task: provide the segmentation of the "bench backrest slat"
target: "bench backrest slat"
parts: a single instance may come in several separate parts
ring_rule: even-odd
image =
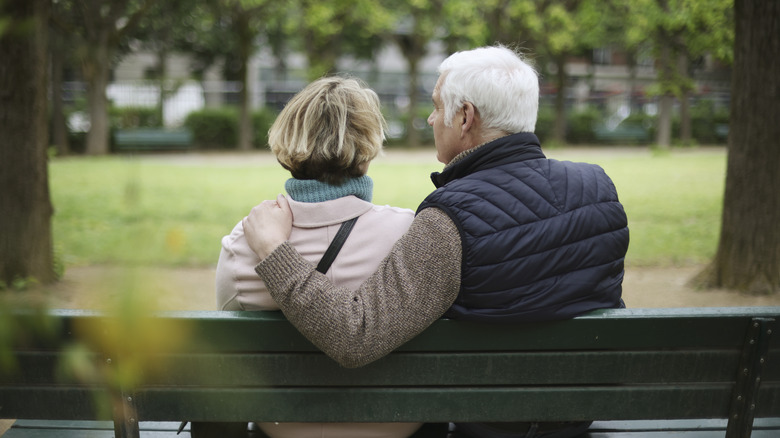
[[[741,348],[745,331],[752,317],[777,316],[777,307],[758,308],[707,308],[684,312],[679,309],[614,309],[597,311],[590,315],[564,321],[509,325],[481,324],[450,320],[439,320],[419,336],[400,347],[398,351],[485,351],[508,350],[513,351],[577,349],[609,349],[668,347],[728,347]],[[196,321],[193,336],[205,351],[283,351],[319,351],[286,321],[280,312],[199,312],[169,312],[161,316],[170,320]],[[71,325],[80,320],[93,319],[98,320],[102,317],[95,312],[60,310],[53,314]],[[771,345],[780,345],[780,339],[776,336],[771,339]],[[187,347],[193,351],[198,348],[197,343]]]
[[[719,309],[622,309],[596,312],[573,320],[511,325],[475,324],[441,319],[416,338],[384,358],[359,369],[344,369],[313,347],[279,312],[171,312],[153,318],[190,325],[191,341],[181,343],[177,349],[147,359],[165,365],[166,372],[146,375],[140,388],[119,388],[110,393],[101,384],[62,380],[58,370],[64,353],[61,347],[78,340],[76,327],[88,320],[97,331],[111,320],[94,312],[52,311],[51,316],[62,326],[56,339],[17,347],[20,373],[0,378],[0,418],[93,419],[112,414],[98,411],[97,406],[114,404],[118,398],[135,410],[136,421],[450,421],[538,421],[727,418],[736,406],[734,395],[753,383],[737,381],[746,362],[752,368],[759,359],[747,359],[751,327],[759,320],[771,326],[780,315],[780,307]],[[755,400],[757,417],[780,416],[780,337],[765,336],[762,346],[769,349],[760,368],[760,388]],[[121,367],[122,360],[102,350],[85,355],[87,361]]]
[[[420,353],[396,354],[361,369],[350,370],[341,368],[331,360],[323,356],[289,354],[269,356],[233,355],[212,358],[211,365],[206,358],[196,364],[183,358],[173,366],[177,371],[176,376],[170,376],[170,381],[185,385],[196,377],[208,375],[208,379],[199,381],[206,385],[311,386],[379,386],[383,385],[406,386],[423,385],[432,386],[597,384],[657,383],[687,382],[698,379],[716,382],[733,382],[738,359],[734,353],[708,350],[695,352],[657,351],[551,352],[462,354]],[[700,364],[708,362],[713,364],[707,367]]]

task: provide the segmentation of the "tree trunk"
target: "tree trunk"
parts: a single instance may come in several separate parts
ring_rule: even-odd
[[[51,86],[50,90],[51,102],[51,136],[52,142],[56,149],[58,155],[63,156],[69,154],[68,130],[66,119],[64,112],[64,105],[62,96],[63,82],[63,56],[61,47],[56,47],[49,51],[51,81],[50,82]],[[52,39],[52,45],[58,45]]]
[[[239,103],[240,107],[239,112],[238,141],[238,146],[239,150],[247,151],[252,149],[253,137],[253,132],[251,116],[251,104],[249,91],[251,78],[249,78],[249,65],[252,49],[252,45],[251,40],[243,39],[241,42],[239,75],[241,83],[241,88],[239,92]]]
[[[418,51],[414,49],[407,55],[409,81],[408,98],[409,102],[408,106],[407,135],[407,146],[413,148],[420,147],[420,137],[415,125],[415,121],[418,104],[418,78],[419,74],[418,70],[419,60]]]
[[[664,149],[669,149],[671,145],[671,120],[674,96],[670,94],[665,85],[671,81],[673,76],[670,71],[671,67],[671,49],[665,44],[661,49],[660,63],[661,75],[662,93],[659,98],[657,132],[656,143],[657,147]]]
[[[627,59],[628,79],[628,91],[629,95],[628,100],[630,110],[632,113],[639,108],[637,108],[636,96],[637,86],[636,88],[637,80],[637,58],[636,49],[628,49],[626,55]]]
[[[555,56],[555,62],[557,70],[556,75],[556,84],[557,92],[555,98],[555,118],[552,136],[553,143],[564,144],[566,141],[566,131],[567,127],[566,120],[566,108],[565,104],[566,82],[566,69],[565,65],[566,61],[566,56]]]
[[[673,107],[674,97],[668,94],[662,94],[659,99],[658,118],[658,122],[656,142],[657,147],[664,149],[669,149],[671,145],[671,119]]]
[[[159,89],[158,91],[159,95],[157,108],[156,108],[159,126],[165,126],[165,103],[170,93],[168,91],[166,82],[167,78],[167,61],[168,53],[166,49],[162,48],[156,51],[158,68],[157,78]]]
[[[9,24],[0,35],[0,59],[14,61],[0,63],[0,157],[0,247],[0,281],[10,284],[17,280],[26,280],[32,277],[45,284],[56,279],[53,266],[51,223],[52,209],[49,193],[47,166],[48,127],[47,114],[47,67],[48,21],[51,5],[49,0],[6,0],[0,4],[0,17],[9,18]]]
[[[780,289],[780,198],[777,191],[780,186],[780,148],[777,142],[780,137],[780,124],[776,121],[780,110],[780,58],[766,54],[780,52],[780,2],[735,0],[736,32],[732,81],[727,171],[720,239],[713,263],[696,279],[699,285],[728,288],[758,294],[777,293]]]
[[[101,155],[109,153],[109,139],[110,131],[108,115],[109,106],[106,92],[109,81],[110,69],[110,52],[107,41],[91,49],[84,62],[84,76],[87,82],[87,102],[90,119],[90,129],[87,134],[86,141],[86,155]]]
[[[686,146],[690,146],[692,141],[692,131],[690,109],[690,102],[691,94],[690,90],[683,90],[680,100],[680,144]]]
[[[680,142],[684,145],[691,145],[692,135],[690,109],[690,102],[691,90],[687,83],[688,81],[688,58],[686,54],[682,53],[678,55],[678,72],[681,78],[684,78],[685,84],[680,94]]]

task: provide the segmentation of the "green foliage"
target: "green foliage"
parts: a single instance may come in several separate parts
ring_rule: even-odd
[[[622,122],[628,126],[631,126],[642,129],[647,132],[647,141],[651,141],[656,138],[657,122],[657,116],[650,115],[642,112],[633,112]]]
[[[223,107],[214,109],[209,108],[196,111],[189,114],[185,120],[184,124],[193,134],[193,141],[201,149],[235,149],[237,145],[238,112],[235,108]],[[254,147],[259,148],[267,147],[267,132],[276,117],[276,112],[266,108],[252,113],[252,120],[255,134]]]
[[[539,34],[543,36],[541,39],[547,44],[543,44],[551,54],[567,54],[572,52],[578,47],[580,30],[579,21],[576,17],[577,10],[573,8],[567,8],[564,4],[553,2],[546,9],[539,11],[542,19],[539,22],[544,24],[539,27]]]
[[[444,32],[442,38],[447,46],[448,53],[461,50],[465,50],[484,45],[489,43],[489,31],[485,15],[490,2],[483,3],[475,5],[473,1],[463,0],[452,0],[443,2],[441,16]]]
[[[729,112],[728,108],[724,107],[717,108],[712,100],[698,100],[691,108],[691,125],[692,137],[701,144],[711,144],[726,143],[729,123]]]
[[[268,131],[275,120],[277,115],[277,112],[269,108],[265,108],[252,113],[252,121],[255,132],[254,139],[254,144],[255,148],[265,149],[268,145]]]
[[[588,105],[585,109],[573,112],[568,115],[568,124],[567,141],[574,144],[591,143],[595,143],[596,138],[594,130],[597,125],[603,122],[603,116],[599,110],[594,107]]]
[[[350,54],[362,59],[369,58],[381,47],[382,41],[381,37],[391,32],[398,16],[383,2],[375,0],[338,0],[326,2],[310,0],[296,0],[287,3],[289,22],[291,27],[290,34],[298,37],[302,48],[308,59],[308,78],[312,80],[334,72],[337,60],[343,55]]]
[[[10,17],[0,16],[0,37],[3,36],[6,31],[10,26],[11,22],[11,21]]]
[[[162,126],[162,122],[158,108],[150,107],[137,106],[135,107],[111,107],[109,111],[109,119],[112,130],[121,129],[146,128],[154,128]]]
[[[607,116],[596,107],[590,106],[569,113],[567,117],[567,130],[566,141],[570,144],[646,144],[654,140],[656,135],[657,116],[635,111],[613,128],[607,129]],[[692,106],[690,114],[693,140],[697,143],[707,145],[726,143],[729,121],[728,107],[718,106],[712,100],[700,99]],[[550,147],[555,116],[554,109],[549,105],[541,105],[540,108],[535,132],[545,147]],[[673,137],[680,138],[680,119],[678,115],[673,121]]]
[[[420,144],[433,145],[434,141],[433,136],[433,131],[427,123],[427,120],[433,109],[432,104],[428,103],[423,105],[418,105],[415,111],[415,119],[412,125],[416,130]],[[408,138],[409,116],[406,112],[396,117],[396,121],[400,123],[404,128],[404,134],[399,138],[387,140],[387,147],[395,147],[397,146],[404,147],[408,144],[407,140]]]
[[[733,57],[732,52],[734,35],[733,14],[733,2],[729,0],[676,0],[672,1],[650,0],[637,0],[625,3],[624,7],[616,8],[616,12],[624,18],[624,46],[629,49],[650,43],[657,60],[658,81],[652,88],[656,94],[671,94],[680,97],[684,91],[691,89],[692,82],[687,73],[679,71],[677,65],[677,56],[692,59],[709,52],[724,61],[730,61]],[[666,57],[661,55],[665,48],[669,51]]]
[[[690,111],[691,134],[693,144],[725,144],[727,141],[727,136],[729,128],[729,111],[727,107],[723,106],[716,106],[714,101],[706,99],[702,99],[697,101],[691,106]],[[672,134],[674,139],[679,139],[681,130],[681,118],[677,113],[672,121]]]
[[[184,126],[192,132],[194,142],[199,148],[208,149],[224,149],[235,148],[237,144],[237,129],[238,113],[236,109],[232,108],[208,108],[189,113],[184,122]]]
[[[555,120],[555,111],[553,107],[549,105],[540,105],[535,129],[535,133],[542,143],[545,144],[551,139]]]
[[[0,294],[0,378],[11,375],[17,371],[19,366],[18,359],[11,351],[21,346],[31,346],[38,342],[45,342],[52,337],[59,328],[54,320],[45,313],[45,309],[39,303],[31,302],[28,298],[20,294],[14,295]]]

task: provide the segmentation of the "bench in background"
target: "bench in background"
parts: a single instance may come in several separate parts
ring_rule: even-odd
[[[122,152],[129,151],[190,150],[193,146],[193,137],[191,132],[185,129],[175,130],[148,128],[137,128],[139,129],[117,130],[114,134],[114,149]]]
[[[438,320],[426,331],[386,357],[359,369],[344,369],[313,347],[279,312],[170,312],[150,318],[172,326],[189,325],[190,338],[174,351],[156,356],[155,361],[166,364],[161,373],[147,375],[135,388],[109,387],[100,383],[61,379],[57,372],[64,346],[76,341],[76,328],[86,323],[108,333],[117,327],[115,320],[90,311],[52,310],[49,315],[59,328],[49,340],[23,336],[14,352],[20,366],[17,373],[0,377],[0,418],[59,420],[113,420],[114,430],[105,431],[118,437],[134,437],[151,422],[186,420],[200,422],[292,421],[418,421],[431,422],[466,421],[565,421],[596,420],[588,436],[669,436],[780,437],[780,337],[774,335],[780,307],[755,308],[618,309],[603,310],[571,320],[510,325],[479,324],[449,320]],[[123,359],[93,346],[88,360],[111,367],[122,367]],[[97,400],[112,400],[113,409],[98,409]],[[9,437],[23,436],[24,429],[10,429]],[[629,430],[639,435],[620,435]]]

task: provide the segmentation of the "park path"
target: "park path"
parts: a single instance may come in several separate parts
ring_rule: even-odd
[[[149,307],[164,310],[213,310],[215,306],[214,286],[215,280],[215,267],[191,268],[134,268],[130,270],[111,266],[69,267],[60,283],[36,292],[38,296],[45,297],[54,307],[69,308],[100,308],[112,297],[116,297],[121,289],[117,284],[127,280],[129,276],[135,279],[138,288],[151,293]],[[726,290],[697,290],[690,287],[687,282],[704,267],[699,265],[679,267],[627,267],[623,287],[623,296],[627,306],[634,308],[780,306],[780,294],[769,296],[752,296]]]

